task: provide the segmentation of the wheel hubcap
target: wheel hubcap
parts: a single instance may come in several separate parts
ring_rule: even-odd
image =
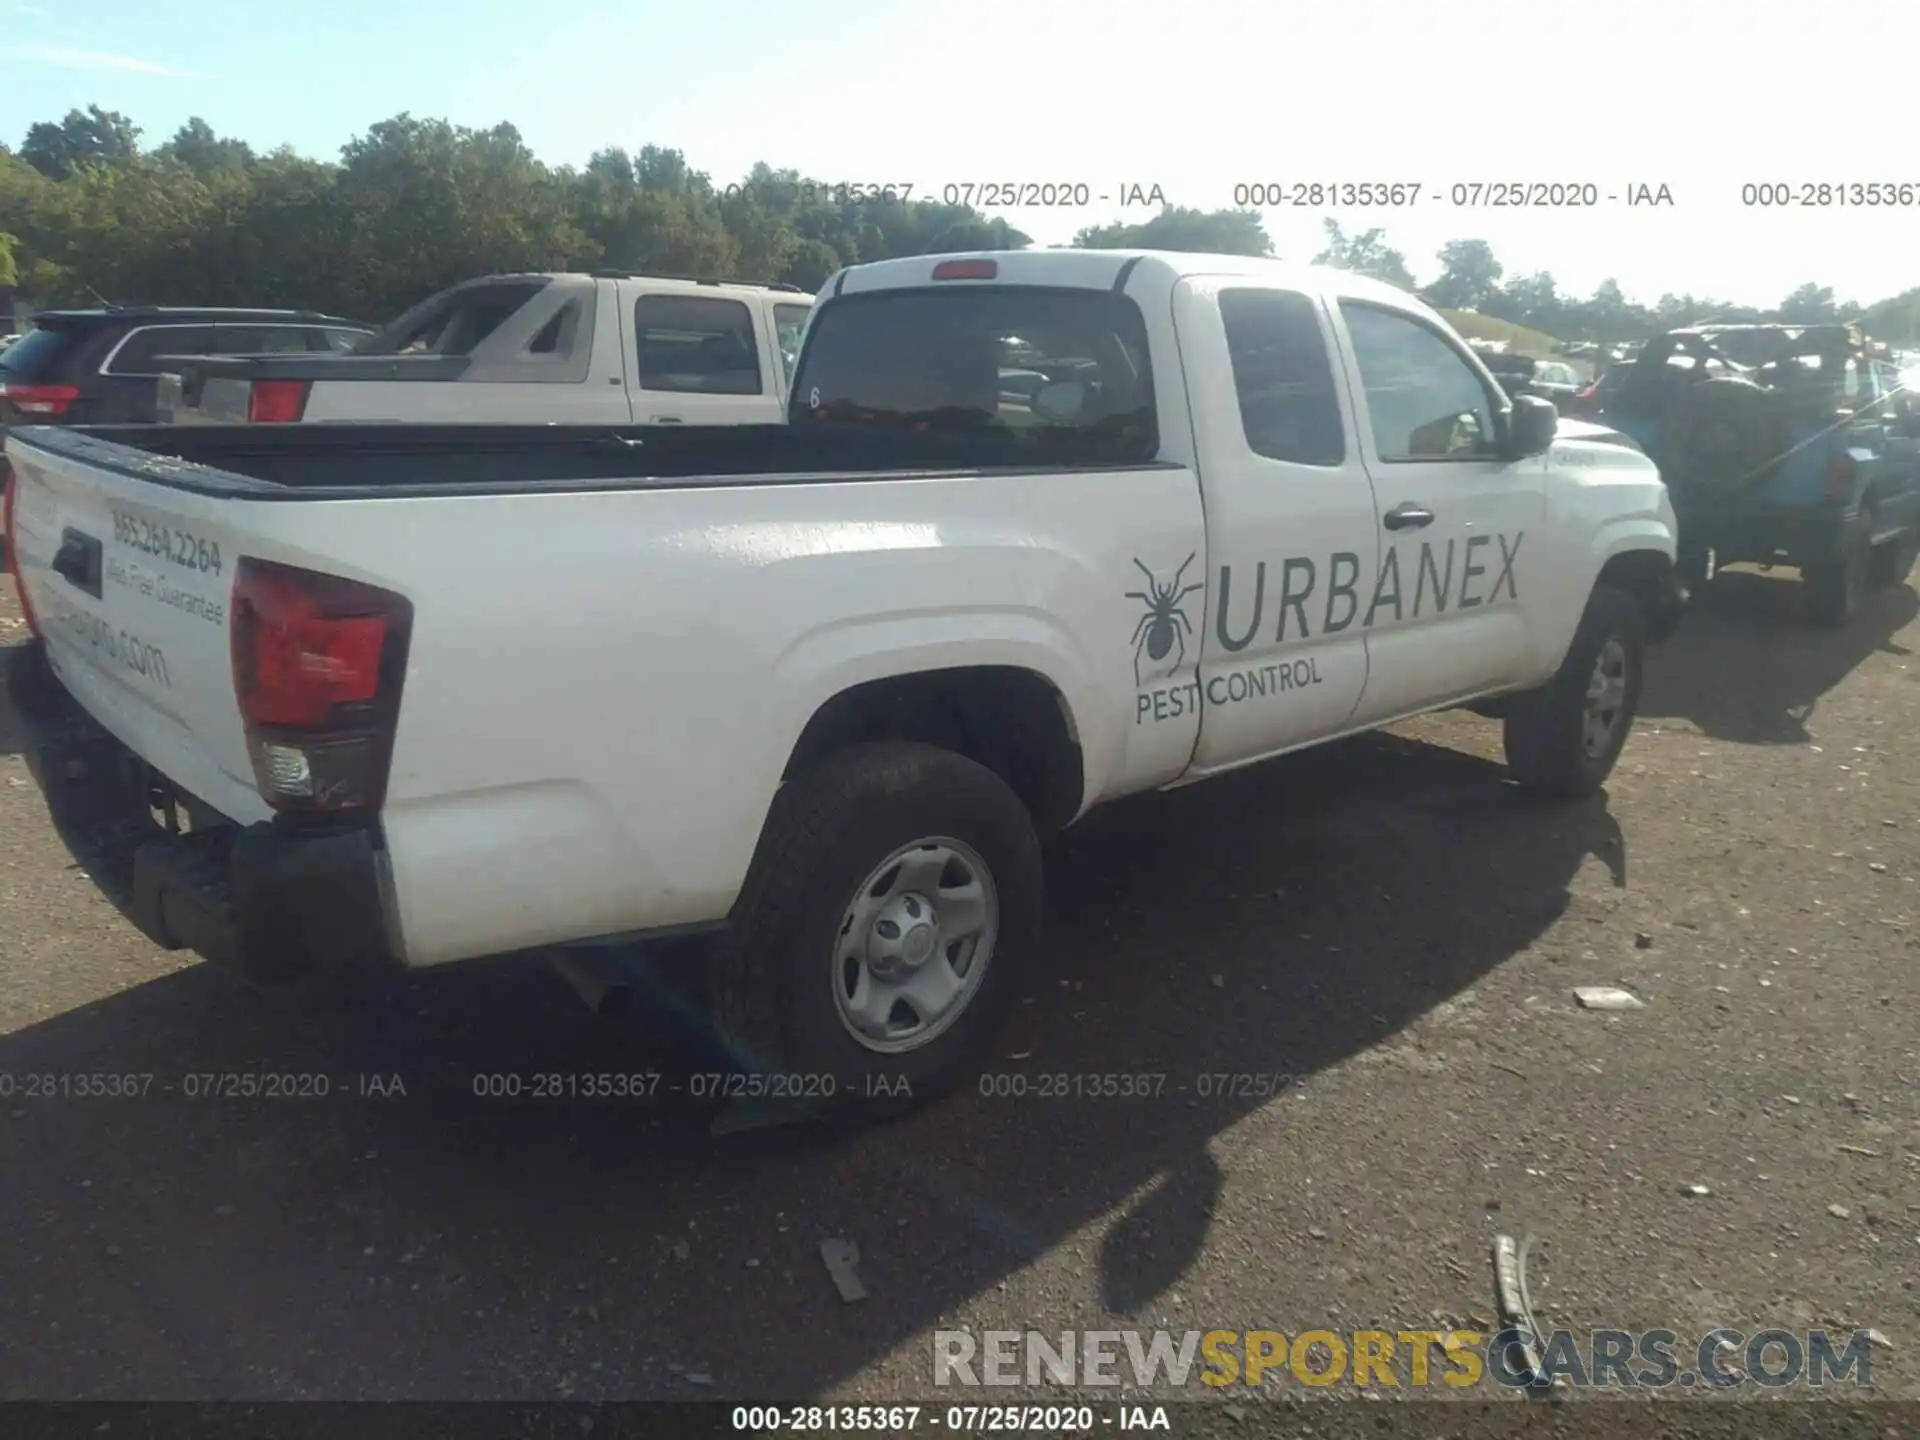
[[[1625,646],[1617,639],[1609,639],[1602,647],[1590,677],[1583,715],[1582,742],[1588,758],[1597,758],[1607,750],[1618,728],[1625,704],[1627,661]]]
[[[900,848],[874,869],[844,912],[833,959],[832,984],[837,1011],[847,1032],[865,1048],[896,1055],[920,1048],[951,1027],[977,993],[991,958],[997,929],[998,899],[991,875],[976,851],[955,839],[931,837]]]

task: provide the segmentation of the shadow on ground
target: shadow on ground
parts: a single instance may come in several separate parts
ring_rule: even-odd
[[[1912,652],[1892,638],[1920,614],[1920,598],[1906,585],[1875,592],[1849,626],[1837,631],[1820,628],[1804,619],[1802,587],[1796,572],[1735,569],[1721,573],[1695,602],[1673,638],[1651,652],[1640,710],[1643,719],[1686,718],[1712,738],[1757,745],[1808,743],[1808,724],[1820,701],[1875,652],[1906,656]]]
[[[596,1022],[543,968],[506,962],[311,998],[255,994],[199,965],[0,1039],[0,1067],[15,1089],[1,1104],[0,1397],[652,1397],[699,1394],[667,1364],[712,1372],[715,1395],[815,1395],[934,1327],[941,1317],[1085,1227],[1107,1223],[1097,1257],[1099,1298],[1122,1314],[1161,1298],[1209,1241],[1222,1180],[1208,1143],[1256,1107],[1304,1101],[1197,1094],[1200,1073],[1313,1074],[1406,1026],[1533,941],[1567,906],[1570,877],[1595,855],[1625,884],[1624,842],[1603,801],[1546,809],[1523,800],[1493,763],[1402,738],[1374,736],[1250,771],[1234,783],[1137,798],[1098,812],[1054,847],[1048,964],[1016,1018],[1000,1074],[1164,1074],[1157,1098],[1040,1101],[965,1092],[900,1124],[853,1136],[797,1127],[713,1140],[708,1109],[683,1102],[476,1100],[476,1076],[634,1073],[659,1061],[646,1028]],[[22,1098],[23,1076],[152,1075],[146,1098]],[[326,1098],[196,1098],[228,1072],[327,1077]],[[827,1236],[855,1239],[870,1300],[843,1307],[816,1254]],[[363,1094],[373,1076],[406,1094]]]

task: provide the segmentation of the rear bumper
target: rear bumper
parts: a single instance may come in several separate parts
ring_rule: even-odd
[[[24,734],[24,755],[62,840],[98,888],[149,938],[166,950],[189,949],[260,982],[287,979],[321,970],[392,965],[384,858],[370,830],[289,831],[272,824],[226,824],[174,834],[152,812],[168,798],[206,814],[81,709],[54,675],[38,641],[5,652],[6,690]]]

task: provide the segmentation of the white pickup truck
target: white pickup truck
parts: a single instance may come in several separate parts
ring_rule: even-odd
[[[159,381],[158,416],[169,424],[345,422],[631,425],[779,423],[785,416],[787,381],[812,299],[795,288],[599,271],[594,274],[500,274],[464,283],[421,302],[347,355],[185,361]]]
[[[37,642],[15,650],[10,683],[51,810],[94,877],[153,938],[264,972],[373,961],[419,967],[614,936],[717,927],[707,961],[718,1031],[740,1061],[851,1104],[932,1091],[970,1072],[1030,962],[1041,916],[1041,834],[1119,796],[1198,780],[1437,708],[1468,706],[1502,716],[1512,773],[1548,797],[1593,793],[1613,768],[1636,712],[1645,646],[1677,622],[1674,515],[1655,467],[1627,441],[1502,389],[1435,313],[1401,291],[1348,274],[1222,255],[1055,251],[890,260],[840,271],[813,311],[786,426],[604,432],[407,426],[14,431],[7,521]]]

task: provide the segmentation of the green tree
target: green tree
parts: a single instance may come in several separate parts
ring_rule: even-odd
[[[1208,212],[1183,207],[1167,206],[1157,215],[1140,225],[1121,222],[1081,230],[1073,242],[1079,247],[1105,249],[1140,249],[1271,257],[1273,245],[1258,211],[1225,209]]]
[[[1448,241],[1439,252],[1442,274],[1421,293],[1436,308],[1481,310],[1498,295],[1504,270],[1487,241],[1476,239]]]
[[[65,179],[79,165],[89,162],[118,163],[128,161],[138,154],[139,127],[120,113],[89,104],[86,110],[72,109],[61,122],[39,122],[28,130],[19,156],[50,179]]]
[[[202,117],[193,116],[155,153],[178,161],[198,173],[224,168],[244,167],[253,163],[256,157],[251,147],[241,140],[219,137]]]
[[[1352,235],[1347,234],[1337,220],[1329,217],[1322,220],[1327,244],[1314,258],[1314,263],[1367,275],[1409,291],[1416,290],[1416,283],[1406,265],[1403,253],[1385,244],[1383,230],[1377,227]]]
[[[1833,289],[1808,282],[1794,290],[1779,304],[1778,313],[1782,320],[1804,323],[1830,323],[1838,319]]]

